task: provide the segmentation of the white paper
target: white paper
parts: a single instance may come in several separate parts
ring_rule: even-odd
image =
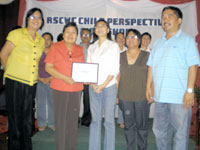
[[[95,63],[73,63],[72,66],[72,77],[75,82],[90,83],[97,83],[98,81],[98,72],[99,64]]]

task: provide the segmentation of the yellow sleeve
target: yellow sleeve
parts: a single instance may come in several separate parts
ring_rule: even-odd
[[[6,39],[6,40],[12,42],[16,47],[18,45],[19,41],[19,39],[21,39],[20,35],[22,34],[20,34],[22,31],[22,29],[15,29],[17,30],[10,31]]]

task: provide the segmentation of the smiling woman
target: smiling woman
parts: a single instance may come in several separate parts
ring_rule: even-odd
[[[8,112],[8,122],[9,126],[8,130],[8,150],[12,150],[21,149],[27,150],[32,149],[31,141],[32,127],[32,113],[33,109],[32,108],[35,95],[36,86],[38,75],[38,63],[41,55],[44,49],[44,39],[39,35],[37,31],[42,28],[44,23],[42,11],[37,8],[33,8],[29,10],[26,16],[26,27],[14,30],[9,33],[7,37],[7,40],[0,53],[1,62],[5,70],[4,76],[6,82],[5,86],[6,100]],[[40,17],[40,19],[36,19],[32,20],[30,16]]]
[[[80,106],[81,92],[83,88],[83,83],[77,83],[73,80],[71,76],[72,72],[72,62],[84,62],[84,57],[83,48],[75,43],[76,41],[78,33],[78,29],[75,22],[69,22],[64,26],[63,31],[63,40],[52,45],[48,54],[45,60],[46,64],[46,71],[52,75],[51,85],[52,91],[54,110],[55,125],[56,139],[56,144],[57,150],[67,150],[65,149],[75,150],[76,148],[77,133],[78,125],[78,118],[79,110]]]
[[[137,146],[139,150],[140,149],[147,149],[147,140],[148,134],[147,125],[149,110],[149,106],[145,96],[145,88],[146,84],[147,68],[146,63],[148,59],[149,54],[145,51],[141,51],[139,47],[141,40],[141,35],[139,31],[135,29],[129,29],[126,34],[126,39],[127,51],[121,53],[120,58],[120,64],[119,85],[118,90],[119,106],[122,111],[124,119],[125,127],[124,133],[127,141],[128,149],[136,149]]]
[[[101,150],[101,131],[102,113],[104,110],[104,125],[105,129],[104,144],[104,150],[115,150],[115,131],[114,114],[117,94],[116,77],[119,71],[119,56],[120,50],[118,44],[112,41],[111,40],[110,28],[108,23],[103,19],[99,19],[95,25],[94,43],[90,45],[88,49],[87,62],[90,63],[99,63],[98,80],[98,84],[90,84],[89,90],[90,98],[90,105],[92,117],[92,121],[90,127],[89,150]]]

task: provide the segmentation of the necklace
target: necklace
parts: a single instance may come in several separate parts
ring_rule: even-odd
[[[70,62],[72,59],[72,52],[70,51],[68,52],[69,58]]]

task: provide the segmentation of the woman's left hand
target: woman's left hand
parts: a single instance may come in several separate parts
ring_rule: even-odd
[[[102,84],[100,85],[93,84],[92,86],[93,90],[97,93],[101,93],[102,89],[104,89],[104,86]]]
[[[76,82],[70,77],[66,76],[65,81],[64,79],[65,83],[66,83],[70,85],[72,85]]]

